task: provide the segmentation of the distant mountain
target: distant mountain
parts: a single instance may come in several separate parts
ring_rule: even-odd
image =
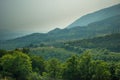
[[[85,15],[81,17],[68,26],[67,27],[67,28],[71,28],[79,26],[86,26],[91,23],[98,21],[100,21],[113,16],[120,15],[120,4],[117,5],[113,6],[112,6],[98,11]]]
[[[114,16],[100,21],[89,24],[87,25],[89,26],[81,27],[76,27],[68,29],[67,28],[63,29],[61,29],[57,28],[45,34],[40,33],[36,33],[22,37],[17,38],[15,39],[4,41],[0,41],[0,49],[13,49],[23,47],[29,46],[33,44],[51,43],[60,42],[62,41],[73,40],[83,39],[96,37],[97,36],[102,36],[110,34],[119,33],[120,33],[120,15],[116,15],[118,16]]]
[[[68,29],[64,28],[66,29],[56,29],[51,31],[46,35],[49,35],[50,38],[56,40],[56,39],[59,40],[63,40],[78,39],[91,38],[96,36],[100,36],[114,33],[119,33],[120,31],[120,15],[116,15],[118,16],[114,16],[100,21],[89,24],[87,25],[89,26],[81,27],[76,27]]]

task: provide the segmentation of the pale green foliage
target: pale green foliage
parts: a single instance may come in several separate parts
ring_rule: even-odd
[[[36,72],[34,72],[30,74],[28,78],[28,80],[42,80],[42,79],[41,75]]]

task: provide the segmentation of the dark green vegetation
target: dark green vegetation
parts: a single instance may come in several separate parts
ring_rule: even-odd
[[[77,55],[82,53],[87,50],[89,50],[93,51],[91,52],[100,56],[103,54],[105,54],[110,53],[111,56],[111,52],[113,54],[115,54],[120,53],[120,34],[112,34],[110,35],[105,36],[101,37],[98,37],[90,39],[76,40],[64,42],[48,44],[49,45],[45,44],[32,44],[28,46],[25,48],[23,48],[23,52],[28,53],[32,55],[36,55],[41,56],[46,59],[54,58],[54,57],[60,60],[64,61],[72,55],[76,54]],[[107,55],[103,56],[107,59],[106,57],[109,55]],[[119,60],[119,56],[117,59]],[[111,59],[110,57],[109,61]],[[21,47],[20,49],[22,49]]]
[[[102,54],[98,54],[101,59],[96,58],[95,54],[92,53],[92,51],[85,51],[83,54],[79,55],[73,55],[67,59],[63,62],[61,62],[61,60],[55,58],[47,59],[49,60],[44,60],[42,57],[28,54],[27,53],[23,53],[22,50],[17,49],[13,51],[8,51],[0,50],[0,55],[1,53],[0,60],[0,79],[3,80],[120,80],[120,59],[117,61],[116,62],[115,57],[119,57],[120,58],[120,54],[110,53]],[[114,61],[108,61],[104,60],[104,56],[107,55],[108,55],[108,57],[113,56],[115,56],[110,59]]]
[[[79,51],[77,52],[82,51],[85,49],[94,49],[92,48],[101,49],[107,49],[113,52],[120,52],[120,34],[110,34],[112,35],[107,35],[102,37],[98,37],[90,39],[77,40],[73,41],[66,42],[61,46],[67,49],[68,50],[75,51]]]
[[[63,48],[57,48],[50,46],[52,47],[41,47],[35,48],[31,48],[29,53],[33,55],[36,55],[41,56],[46,59],[50,59],[55,57],[56,58],[60,60],[63,60],[64,61],[72,55],[76,54],[74,53],[76,52],[73,52],[66,50]]]

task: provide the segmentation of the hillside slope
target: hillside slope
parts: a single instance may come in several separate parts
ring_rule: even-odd
[[[88,38],[92,38],[98,36],[102,36],[114,33],[120,33],[120,15],[119,15],[105,19],[104,20],[92,23],[87,26],[83,27],[78,27],[67,29],[58,29],[58,28],[49,32],[45,34],[40,33],[36,33],[22,37],[10,40],[4,41],[0,41],[0,49],[12,49],[17,48],[24,47],[28,46],[32,44],[36,44],[47,43],[45,42],[49,43],[53,43],[63,41],[72,40],[83,39]]]
[[[117,5],[113,6],[97,11],[86,15],[85,15],[81,17],[68,26],[67,28],[71,28],[79,26],[86,26],[91,23],[105,19],[113,16],[120,15],[120,4]]]
[[[119,34],[115,34],[107,35],[102,37],[98,37],[90,39],[86,39],[73,41],[68,42],[64,43],[64,46],[62,46],[68,49],[72,48],[71,49],[77,48],[92,49],[96,48],[101,49],[107,49],[114,52],[120,52],[120,32]]]

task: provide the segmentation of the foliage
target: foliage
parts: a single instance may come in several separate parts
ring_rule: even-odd
[[[55,80],[60,78],[60,73],[61,69],[60,62],[58,59],[54,58],[53,58],[49,60],[48,59],[46,66],[46,72],[49,74],[47,74],[49,78]]]
[[[119,55],[120,55],[119,53],[116,53],[110,52],[106,50],[96,50],[98,49],[92,50],[90,49],[79,55],[72,55],[67,59],[61,62],[59,59],[54,58],[50,58],[46,60],[40,56],[36,55],[33,55],[35,56],[29,54],[23,53],[19,50],[11,51],[6,51],[6,52],[0,59],[0,79],[17,80],[119,80],[120,78],[120,60],[110,56],[120,57]],[[43,49],[45,49],[49,51],[55,49],[57,48],[48,49],[50,48],[46,47],[48,48],[43,47]],[[105,59],[106,56],[111,57],[108,59],[112,59],[110,61]],[[58,48],[58,50],[61,50],[61,48]],[[47,51],[43,51],[43,53],[45,52]],[[40,49],[42,48],[37,48]]]
[[[64,61],[72,55],[76,53],[74,53],[69,51],[64,49],[65,48],[56,48],[52,46],[50,47],[45,47],[31,48],[30,51],[31,56],[32,55],[36,55],[41,56],[46,59],[47,59],[47,60],[52,58],[56,58],[60,60]]]
[[[68,80],[79,80],[78,76],[79,78],[78,68],[78,64],[79,66],[78,61],[78,57],[74,55],[74,56],[71,57],[66,61],[65,66],[63,69],[63,76],[62,74],[63,78],[63,79]]]
[[[20,52],[14,52],[14,54],[7,54],[1,58],[1,64],[3,71],[3,76],[13,76],[11,77],[18,79],[16,80],[26,79],[28,75],[32,72],[31,61],[29,57],[28,55],[27,57],[27,55]]]
[[[43,58],[39,56],[31,56],[32,64],[33,71],[38,73],[38,74],[42,75],[42,74],[45,70],[45,62]]]
[[[9,53],[5,50],[0,50],[0,57],[1,57],[6,54]]]
[[[113,52],[120,52],[120,48],[119,50],[120,46],[120,34],[112,34],[110,35],[105,36],[101,37],[98,37],[90,39],[77,40],[73,41],[65,42],[63,46],[62,47],[66,48],[68,50],[77,51],[75,50],[79,51],[82,51],[84,49],[91,49],[95,48],[102,49],[107,49]]]

